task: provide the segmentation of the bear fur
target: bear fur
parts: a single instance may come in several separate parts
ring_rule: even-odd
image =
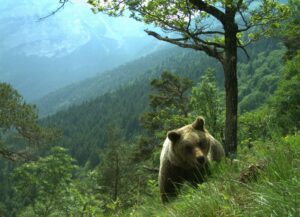
[[[160,157],[159,180],[160,195],[163,202],[167,202],[170,197],[176,196],[176,192],[185,180],[194,186],[205,181],[205,177],[209,174],[209,161],[215,161],[219,162],[224,156],[224,150],[222,146],[204,127],[204,117],[197,117],[197,119],[191,124],[175,130],[168,132],[167,137],[164,142]]]

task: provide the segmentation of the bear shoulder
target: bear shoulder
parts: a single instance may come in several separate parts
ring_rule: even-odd
[[[223,147],[221,143],[213,137],[214,136],[209,135],[210,146],[210,150],[209,155],[208,157],[210,161],[214,161],[219,162],[225,157],[225,152]]]

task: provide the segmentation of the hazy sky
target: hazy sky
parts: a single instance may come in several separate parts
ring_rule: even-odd
[[[114,18],[101,14],[93,14],[89,6],[82,0],[74,0],[66,4],[64,9],[60,10],[57,14],[44,20],[39,22],[39,18],[45,16],[55,10],[59,5],[59,0],[20,0],[16,1],[8,0],[2,0],[0,6],[0,49],[4,52],[8,49],[13,49],[17,52],[29,55],[46,56],[50,57],[54,55],[62,55],[71,52],[78,47],[86,43],[91,39],[91,34],[95,37],[107,37],[118,41],[120,47],[128,37],[145,37],[146,33],[142,30],[146,27],[144,24],[137,22],[132,19],[123,17],[118,18]]]
[[[143,30],[147,27],[142,23],[126,17],[109,17],[103,14],[95,14],[91,11],[90,6],[82,0],[72,0],[61,10],[54,15],[39,22],[39,18],[46,16],[57,9],[60,5],[58,0],[1,0],[0,9],[0,82],[7,82],[13,85],[25,98],[30,100],[38,98],[50,92],[70,84],[98,74],[131,60],[135,59],[159,49],[160,43],[155,39],[147,35]]]

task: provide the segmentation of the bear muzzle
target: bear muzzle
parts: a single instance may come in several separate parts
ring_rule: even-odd
[[[196,158],[198,163],[202,165],[203,164],[207,161],[206,160],[204,156],[200,156]]]
[[[206,162],[206,158],[204,154],[200,148],[195,148],[194,153],[194,155],[196,159],[198,164],[204,164]]]

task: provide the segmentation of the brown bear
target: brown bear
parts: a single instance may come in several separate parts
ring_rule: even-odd
[[[191,124],[175,130],[168,132],[167,137],[164,143],[160,157],[159,180],[160,195],[163,202],[169,201],[169,198],[176,196],[176,192],[185,180],[186,181],[195,186],[198,184],[203,182],[205,178],[209,173],[209,161],[220,161],[224,156],[224,150],[222,146],[204,127],[204,117],[197,117],[197,119]]]

